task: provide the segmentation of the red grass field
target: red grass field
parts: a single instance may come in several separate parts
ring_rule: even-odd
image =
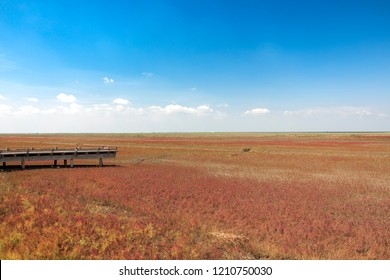
[[[327,134],[251,134],[151,134],[83,135],[0,135],[0,148],[118,146],[118,159],[106,160],[107,167],[94,167],[97,161],[75,161],[76,168],[50,168],[51,162],[27,163],[27,169],[23,171],[16,167],[0,172],[0,259],[390,259],[390,133]]]

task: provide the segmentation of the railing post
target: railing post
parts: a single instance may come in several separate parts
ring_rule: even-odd
[[[102,167],[103,165],[103,158],[99,158],[99,166]]]
[[[22,169],[25,169],[25,159],[23,158],[22,157],[21,162]]]
[[[74,166],[74,160],[72,159],[70,159],[70,167],[73,168]]]

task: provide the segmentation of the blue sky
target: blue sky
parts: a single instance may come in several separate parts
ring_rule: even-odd
[[[186,131],[354,131],[390,130],[390,4],[386,1],[202,1],[34,1],[0,0],[0,120],[0,133],[25,132],[147,132]]]

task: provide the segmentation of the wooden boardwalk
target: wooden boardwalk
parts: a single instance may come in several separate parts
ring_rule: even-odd
[[[103,158],[116,158],[117,148],[103,147],[97,147],[99,148],[87,149],[82,148],[68,149],[59,148],[45,149],[10,149],[0,150],[0,162],[4,168],[8,162],[21,162],[21,168],[25,170],[25,163],[28,161],[41,161],[54,160],[54,166],[57,166],[58,160],[64,160],[64,166],[67,166],[67,161],[70,160],[70,167],[74,167],[74,160],[79,159],[99,159],[99,166],[103,166]]]

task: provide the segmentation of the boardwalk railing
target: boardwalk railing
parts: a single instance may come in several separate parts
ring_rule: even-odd
[[[99,147],[97,148],[83,148],[65,149],[61,148],[43,149],[37,149],[33,148],[27,149],[6,149],[0,150],[0,162],[4,168],[8,162],[20,162],[22,168],[24,170],[26,161],[39,161],[54,160],[54,166],[57,166],[57,160],[64,160],[64,166],[67,166],[67,161],[70,160],[70,167],[74,167],[74,159],[99,159],[99,166],[103,166],[103,158],[116,158],[117,148],[105,147]]]

